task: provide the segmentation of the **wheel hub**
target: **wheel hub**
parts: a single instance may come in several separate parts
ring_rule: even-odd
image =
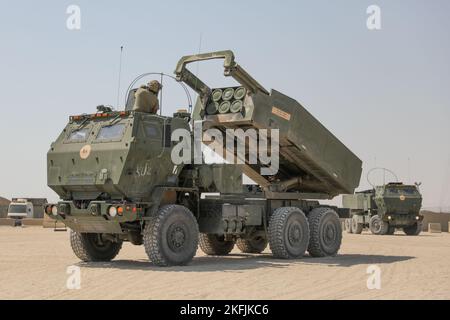
[[[375,222],[374,220],[373,226],[374,224],[374,228],[377,232],[380,231],[381,227],[381,226],[380,222],[376,220]]]
[[[290,226],[289,231],[288,238],[289,236],[289,242],[293,245],[298,245],[301,241],[302,236],[301,238],[302,233],[300,227],[298,223],[295,223]]]
[[[326,245],[329,245],[334,243],[336,238],[337,232],[337,231],[332,223],[329,223],[324,226],[323,239]]]
[[[172,225],[169,230],[168,235],[168,244],[170,248],[174,251],[180,251],[183,247],[186,241],[186,232],[182,226],[178,225]]]

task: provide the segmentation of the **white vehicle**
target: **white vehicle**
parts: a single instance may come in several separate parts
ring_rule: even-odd
[[[14,201],[9,204],[7,216],[9,218],[15,219],[32,218],[33,216],[33,209],[34,207],[32,203],[24,199],[19,199],[15,201]]]

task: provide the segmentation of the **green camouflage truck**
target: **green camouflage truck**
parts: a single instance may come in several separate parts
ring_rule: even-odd
[[[349,233],[361,234],[364,228],[369,228],[372,233],[376,235],[392,235],[398,227],[404,230],[404,234],[413,236],[419,235],[422,230],[422,223],[423,217],[420,213],[422,198],[420,191],[416,185],[407,185],[397,182],[374,187],[375,188],[353,194],[343,195],[343,208],[350,209],[350,218],[345,220],[345,227]]]
[[[195,256],[198,246],[208,255],[227,255],[236,245],[243,253],[260,253],[269,245],[274,256],[283,259],[300,258],[307,252],[314,257],[334,256],[340,248],[342,231],[337,208],[320,204],[318,200],[331,198],[344,193],[352,193],[359,184],[362,161],[356,156],[295,100],[275,90],[269,92],[260,85],[235,62],[231,50],[182,57],[175,70],[176,79],[192,88],[198,95],[193,114],[182,110],[170,117],[132,111],[134,95],[130,94],[124,111],[101,110],[97,113],[71,116],[69,122],[59,136],[52,144],[47,156],[48,184],[61,198],[60,202],[47,205],[45,211],[52,218],[62,222],[71,229],[70,243],[74,252],[82,261],[109,261],[117,255],[124,241],[144,246],[150,261],[157,266],[186,265]],[[194,143],[193,123],[203,124],[202,130],[213,128],[222,131],[233,128],[279,129],[279,169],[268,175],[262,175],[263,163],[206,164],[189,161],[179,164],[174,163],[172,153],[182,142],[172,136],[179,129],[190,132]],[[224,59],[225,76],[232,76],[240,85],[232,88],[209,88],[186,68],[187,64],[210,59]],[[258,185],[243,185],[244,174],[254,180]],[[226,101],[230,103],[220,109],[220,104]],[[198,158],[193,152],[188,159]]]

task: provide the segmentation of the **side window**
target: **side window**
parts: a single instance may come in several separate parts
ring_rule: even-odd
[[[100,142],[111,141],[119,141],[122,139],[125,129],[125,124],[123,123],[107,126],[102,127],[99,132],[97,136],[96,140]]]
[[[71,131],[66,140],[66,142],[71,142],[75,143],[80,142],[85,142],[89,136],[90,128],[84,128],[82,129],[76,129]]]
[[[160,140],[161,138],[161,134],[158,123],[148,122],[143,122],[143,129],[145,137],[149,139],[156,140]]]

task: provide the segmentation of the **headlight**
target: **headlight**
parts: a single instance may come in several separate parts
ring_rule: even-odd
[[[51,211],[54,216],[56,216],[58,213],[58,207],[55,205],[51,207]]]
[[[418,216],[416,216],[416,220],[419,220],[421,218]]]
[[[391,220],[393,218],[390,216],[388,216],[388,220]]]
[[[110,207],[109,208],[108,213],[111,217],[115,217],[117,215],[117,211],[116,207],[112,206]]]

